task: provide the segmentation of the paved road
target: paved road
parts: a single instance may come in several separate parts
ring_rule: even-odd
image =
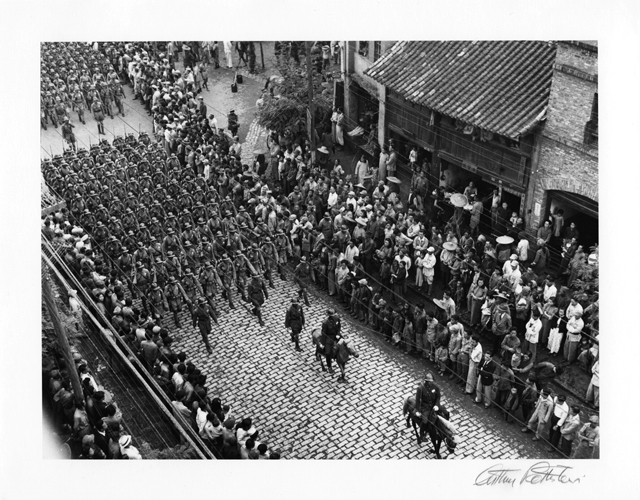
[[[337,376],[322,372],[314,357],[309,335],[303,334],[303,353],[294,351],[283,326],[285,310],[296,290],[291,281],[283,282],[276,278],[276,290],[270,289],[264,312],[265,327],[261,327],[244,303],[238,299],[236,310],[229,310],[226,304],[220,304],[221,318],[212,335],[213,354],[207,354],[197,331],[190,325],[187,308],[181,315],[182,329],[175,329],[170,319],[165,320],[176,340],[175,350],[184,350],[208,376],[210,393],[231,404],[235,415],[252,417],[264,440],[274,449],[281,449],[284,458],[432,458],[428,444],[417,445],[411,429],[406,429],[401,411],[404,398],[414,392],[416,384],[431,366],[426,362],[403,354],[382,341],[378,334],[343,316],[343,329],[354,340],[360,355],[347,366],[347,383],[337,383]],[[458,427],[462,441],[451,458],[537,458],[545,456],[543,448],[521,434],[517,426],[505,424],[496,411],[478,408],[451,383],[436,376],[443,390],[443,402],[450,411],[452,422]],[[260,90],[260,82],[247,78],[237,94],[231,94],[229,86],[233,73],[222,68],[211,72],[211,92],[204,94],[206,103],[219,118],[219,126],[226,126],[225,111],[234,106],[240,117],[244,159],[249,159],[257,141],[263,139],[265,131],[254,122],[254,104]],[[149,117],[139,103],[128,98],[127,117],[113,119],[116,134],[121,128],[147,130],[152,129]],[[322,292],[312,292],[311,307],[305,308],[307,331],[319,325],[324,318],[326,309],[336,304]],[[61,151],[58,128],[42,132],[43,155],[52,147],[54,154]],[[86,127],[79,126],[76,130],[80,144],[97,141],[95,124],[90,117]],[[113,130],[108,117],[105,129]]]

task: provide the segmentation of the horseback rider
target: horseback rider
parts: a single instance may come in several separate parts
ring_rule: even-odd
[[[298,351],[302,351],[299,345],[299,335],[305,323],[305,319],[302,306],[299,303],[299,298],[293,297],[291,305],[287,311],[285,319],[285,328],[290,329],[291,341],[295,343],[295,349]]]
[[[439,409],[441,394],[440,388],[434,382],[433,375],[431,372],[427,372],[424,382],[418,386],[416,393],[415,410],[415,417],[421,418],[423,425],[428,423],[435,424],[436,420],[436,413]]]
[[[340,319],[333,307],[327,310],[328,317],[323,321],[321,330],[325,344],[324,349],[329,373],[333,374],[332,365],[332,358],[335,357],[336,346],[337,342],[340,337],[341,325]]]

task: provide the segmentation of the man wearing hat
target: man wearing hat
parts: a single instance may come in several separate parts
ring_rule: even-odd
[[[303,309],[299,302],[299,298],[295,297],[291,301],[292,303],[286,313],[285,320],[285,328],[290,329],[291,340],[295,345],[295,349],[298,351],[302,351],[299,345],[299,335],[305,324],[305,319]]]
[[[427,248],[427,252],[425,256],[422,260],[423,274],[423,278],[428,287],[427,296],[431,296],[433,292],[434,270],[437,260],[435,253],[435,248],[431,246]]]
[[[309,284],[309,280],[311,275],[311,268],[307,260],[304,256],[300,258],[300,262],[294,271],[294,279],[295,283],[299,286],[298,296],[304,299],[306,305],[310,306],[307,292],[307,288]]]
[[[182,305],[183,301],[189,301],[188,297],[185,292],[181,284],[177,281],[175,277],[171,276],[168,283],[165,288],[164,292],[169,308],[173,314],[176,327],[181,328],[181,326],[178,314],[182,309]]]
[[[252,313],[257,316],[261,327],[264,323],[261,312],[261,307],[264,303],[265,299],[268,299],[268,293],[264,282],[256,272],[253,275],[247,291],[249,300],[253,305]]]
[[[222,295],[223,299],[228,299],[230,308],[235,309],[232,298],[231,289],[232,284],[236,281],[236,273],[234,265],[227,253],[224,253],[217,265],[217,273],[220,278],[222,287],[223,288]]]
[[[328,373],[333,374],[332,363],[332,358],[335,357],[335,352],[337,348],[337,342],[340,337],[341,339],[341,324],[340,319],[333,308],[327,310],[328,317],[323,322],[321,331],[325,341],[324,352],[327,362]]]
[[[435,424],[437,418],[436,413],[439,409],[441,395],[441,391],[439,387],[434,381],[433,375],[430,371],[426,373],[425,380],[416,388],[415,407],[415,417],[420,418],[423,426],[429,423]],[[420,436],[422,437],[424,434],[422,426]]]
[[[148,309],[147,304],[147,299],[146,297],[149,291],[149,287],[151,283],[151,274],[149,270],[144,267],[142,260],[136,261],[133,282],[133,287],[140,291],[142,303],[144,309]]]
[[[228,129],[233,137],[236,137],[238,133],[239,126],[238,119],[238,115],[236,114],[234,109],[231,109],[227,117],[228,121]]]
[[[167,301],[163,291],[159,287],[157,282],[154,281],[151,286],[151,288],[148,296],[149,302],[149,310],[152,316],[159,324],[163,317],[163,312],[169,309]]]
[[[208,337],[211,332],[211,311],[206,299],[203,297],[199,297],[197,305],[193,313],[193,327],[198,327],[200,331],[202,338],[208,353],[212,354],[212,351]]]
[[[541,439],[553,412],[554,406],[554,402],[550,395],[550,392],[548,388],[543,388],[541,392],[535,407],[534,412],[529,420],[527,426],[522,428],[522,432],[526,433],[528,432],[535,431],[534,441],[537,441]]]
[[[501,293],[496,296],[496,305],[492,314],[493,351],[500,352],[502,341],[512,327],[512,322],[510,310],[507,301],[507,297]]]

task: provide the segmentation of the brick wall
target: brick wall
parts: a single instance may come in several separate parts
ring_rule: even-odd
[[[532,229],[537,229],[541,220],[546,214],[548,190],[559,190],[579,194],[598,201],[598,148],[584,145],[584,131],[586,122],[590,120],[594,93],[598,92],[597,83],[597,52],[583,48],[570,43],[561,42],[558,45],[546,121],[539,140],[537,162],[534,166],[527,195],[527,226]],[[535,215],[535,203],[540,204],[540,215]]]

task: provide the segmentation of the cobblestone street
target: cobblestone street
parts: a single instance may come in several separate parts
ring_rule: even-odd
[[[295,352],[284,327],[285,311],[297,290],[291,280],[284,282],[275,277],[276,290],[269,288],[263,314],[265,326],[260,328],[256,317],[234,291],[236,310],[219,300],[220,321],[213,328],[211,342],[214,354],[207,354],[198,331],[192,327],[187,307],[181,314],[182,329],[175,329],[169,314],[164,320],[175,340],[175,350],[185,352],[208,377],[210,393],[232,406],[232,412],[236,417],[251,416],[260,434],[260,440],[281,451],[284,458],[434,458],[429,441],[418,446],[412,428],[406,428],[402,413],[403,399],[415,392],[416,384],[423,379],[426,368],[436,371],[430,363],[406,355],[387,344],[378,333],[364,328],[340,312],[344,332],[355,341],[359,356],[347,365],[347,383],[338,383],[337,376],[322,371],[315,358],[310,335],[311,328],[319,327],[328,307],[336,307],[335,302],[321,291],[311,290],[311,307],[305,307],[307,326],[302,336],[303,353]],[[443,403],[451,413],[451,421],[458,427],[460,443],[451,458],[537,458],[545,456],[544,447],[532,442],[530,436],[521,434],[518,424],[505,424],[497,410],[485,410],[474,405],[468,396],[463,396],[456,385],[436,375],[436,382],[442,387]],[[209,111],[217,115],[219,127],[227,127],[226,113],[233,107],[239,115],[243,163],[251,162],[254,148],[266,146],[266,130],[255,121],[255,102],[262,86],[259,80],[245,77],[236,95],[231,93],[232,71],[222,68],[210,71],[209,90],[202,92]],[[140,131],[152,132],[151,120],[139,102],[131,99],[132,89],[127,86],[126,116],[105,120],[106,138],[111,141],[115,135]],[[97,126],[87,113],[87,125],[78,124],[77,115],[72,117],[79,146],[87,148],[98,141]],[[62,153],[60,129],[41,130],[41,156]],[[443,445],[441,452],[445,458],[448,454]]]

